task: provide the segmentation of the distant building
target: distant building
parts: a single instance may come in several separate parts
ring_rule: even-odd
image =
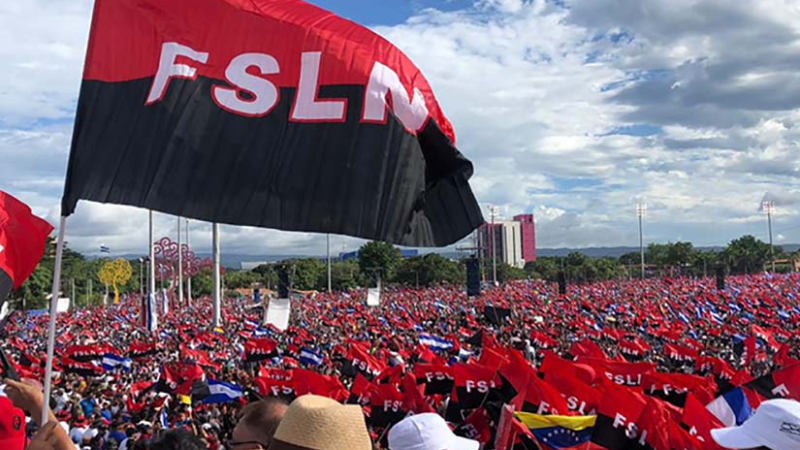
[[[512,221],[505,221],[486,224],[479,229],[478,236],[478,244],[483,260],[488,262],[492,261],[493,247],[498,261],[513,266],[520,268],[524,267],[526,262],[536,261],[535,221],[533,214],[522,214],[514,217]]]

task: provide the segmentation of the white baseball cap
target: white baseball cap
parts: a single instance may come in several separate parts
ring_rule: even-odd
[[[407,417],[390,429],[388,436],[389,450],[478,450],[480,445],[478,441],[464,438],[457,436],[452,432],[443,418],[436,413],[425,413]]]
[[[774,399],[763,402],[752,416],[740,426],[720,429],[711,430],[711,435],[715,442],[723,447],[734,449],[750,449],[764,446],[773,450],[800,450],[800,402],[783,399]]]

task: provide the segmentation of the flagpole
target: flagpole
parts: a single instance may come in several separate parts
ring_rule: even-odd
[[[183,286],[183,264],[182,251],[181,220],[182,220],[179,216],[177,221],[178,247],[178,305],[180,308],[183,304],[184,297]]]
[[[49,400],[51,395],[52,383],[53,356],[54,350],[57,307],[60,283],[62,258],[66,223],[66,217],[62,216],[60,220],[56,251],[52,288],[48,334],[47,353],[43,406],[40,427],[48,422],[49,412]]]
[[[192,299],[192,284],[191,282],[192,280],[190,275],[187,279],[187,303],[191,305]],[[187,249],[190,250],[190,243],[189,224],[189,220],[190,219],[186,218],[186,241]]]
[[[330,240],[330,232],[327,235],[327,289],[329,294],[332,290],[331,266]]]
[[[152,299],[151,312],[154,319],[154,327],[156,327],[158,310],[155,300],[156,290],[156,285],[155,268],[156,264],[155,257],[154,234],[153,213],[151,209],[149,212],[149,256],[150,260],[149,275],[150,273],[148,291],[149,291],[147,300],[148,304]]]
[[[213,327],[216,328],[220,326],[220,252],[219,229],[219,223],[214,223],[212,227],[213,263]]]

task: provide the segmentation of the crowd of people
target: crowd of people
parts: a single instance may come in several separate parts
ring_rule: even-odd
[[[386,448],[393,450],[447,450],[565,448],[600,448],[611,450],[632,448],[718,450],[711,430],[740,425],[762,405],[800,398],[800,274],[729,277],[726,290],[718,290],[711,279],[657,279],[605,282],[572,286],[561,296],[556,285],[538,281],[515,282],[484,290],[482,297],[468,298],[460,287],[383,289],[380,306],[366,306],[366,291],[293,295],[290,326],[284,330],[264,322],[263,309],[250,298],[229,298],[223,302],[221,327],[211,327],[212,305],[207,297],[180,304],[173,300],[154,333],[142,327],[140,301],[134,294],[121,304],[70,311],[58,316],[50,424],[40,427],[44,370],[48,317],[15,312],[4,321],[1,347],[21,381],[5,380],[7,400],[28,413],[27,419],[11,414],[0,422],[0,432],[18,425],[32,449],[49,441],[55,449],[65,441],[81,450],[129,450],[173,448],[315,450]],[[792,436],[800,440],[800,421]],[[720,403],[734,395],[741,401]]]

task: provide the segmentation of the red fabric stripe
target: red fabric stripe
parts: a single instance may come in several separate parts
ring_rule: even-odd
[[[185,63],[197,68],[197,75],[222,80],[227,66],[233,58],[243,53],[264,53],[273,56],[280,64],[280,73],[266,77],[278,87],[297,87],[300,74],[302,52],[322,52],[319,81],[321,85],[366,85],[374,64],[379,62],[393,69],[411,95],[415,87],[423,94],[430,114],[445,134],[455,143],[455,136],[451,125],[442,112],[426,79],[408,57],[386,40],[367,29],[322,9],[299,0],[96,0],[83,79],[116,82],[153,77],[157,71],[162,43],[175,42],[209,54],[207,64],[179,59],[175,63]]]

